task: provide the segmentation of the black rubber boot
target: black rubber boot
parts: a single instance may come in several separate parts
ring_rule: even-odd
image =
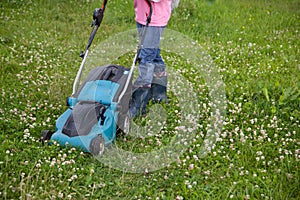
[[[166,96],[167,88],[167,76],[163,76],[161,77],[154,77],[153,79],[153,83],[151,85],[150,93],[149,98],[156,103],[158,103],[162,102],[167,103],[167,94]]]
[[[132,98],[130,102],[129,115],[130,118],[134,118],[139,116],[141,115],[145,115],[146,113],[146,107],[149,101],[149,96],[150,88],[146,88],[138,87],[133,93]]]
[[[151,100],[155,103],[159,103],[164,102],[162,103],[167,103],[166,88],[165,86],[160,85],[156,84],[152,84],[151,91],[150,89],[151,93]]]

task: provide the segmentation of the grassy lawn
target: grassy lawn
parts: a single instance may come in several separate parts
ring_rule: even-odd
[[[1,60],[0,129],[0,199],[275,199],[300,199],[300,65],[300,32],[300,2],[296,0],[214,0],[181,0],[179,7],[175,10],[166,31],[165,39],[185,35],[180,42],[168,43],[170,50],[162,48],[162,54],[169,71],[178,75],[169,77],[169,103],[163,106],[166,121],[165,128],[158,133],[146,133],[148,137],[118,136],[115,144],[122,149],[138,153],[158,151],[172,142],[180,133],[193,135],[185,148],[174,161],[156,170],[136,173],[109,166],[90,155],[72,147],[65,148],[58,145],[42,145],[39,140],[41,131],[45,129],[53,130],[57,118],[66,110],[65,99],[71,94],[73,82],[81,62],[79,54],[85,47],[91,30],[92,14],[94,8],[100,7],[102,1],[88,0],[84,1],[50,0],[2,0],[0,4],[1,14],[0,44]],[[91,48],[95,48],[106,41],[113,42],[111,38],[120,33],[135,29],[133,0],[110,0],[107,5],[104,19]],[[110,62],[130,67],[133,56],[133,50],[114,58]],[[156,111],[136,123],[141,127],[151,124],[151,119],[159,117]],[[212,135],[213,144],[203,152],[207,138]],[[185,55],[174,51],[192,43],[189,49],[182,48]],[[182,116],[192,116],[186,124]],[[196,122],[193,127],[187,128],[190,122]],[[114,52],[103,52],[108,56]]]

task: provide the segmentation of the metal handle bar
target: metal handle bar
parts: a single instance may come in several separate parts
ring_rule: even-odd
[[[133,75],[133,73],[136,63],[138,62],[140,53],[143,46],[144,41],[147,30],[148,27],[151,21],[152,13],[153,9],[152,8],[152,4],[150,0],[146,0],[149,6],[149,14],[147,18],[145,27],[143,27],[141,39],[138,46],[137,52],[132,63],[132,65],[129,72],[128,77],[122,92],[120,94],[118,99],[118,103],[119,103],[125,94],[125,92],[126,92],[130,82]]]
[[[88,53],[88,51],[97,32],[97,31],[101,24],[104,14],[104,13],[108,0],[104,0],[100,9],[98,8],[95,9],[93,14],[93,18],[94,20],[92,24],[94,27],[90,35],[90,37],[88,41],[88,43],[84,52],[82,51],[80,54],[81,59],[82,57],[82,61],[73,84],[73,87],[72,96],[76,93],[79,82],[84,66]]]

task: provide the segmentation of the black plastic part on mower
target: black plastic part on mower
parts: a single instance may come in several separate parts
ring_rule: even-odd
[[[90,147],[90,153],[95,156],[101,156],[104,152],[105,142],[102,136],[100,135],[98,135],[98,136],[94,138],[91,142]]]
[[[43,130],[41,134],[41,136],[40,141],[43,142],[50,140],[52,135],[53,135],[53,132],[48,130]]]

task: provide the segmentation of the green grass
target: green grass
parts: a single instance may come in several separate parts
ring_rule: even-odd
[[[172,16],[168,28],[180,32],[196,42],[210,55],[225,86],[226,102],[226,114],[222,122],[223,126],[214,149],[204,157],[199,156],[205,135],[210,131],[211,114],[214,110],[214,101],[210,96],[205,72],[181,56],[163,50],[163,56],[169,68],[176,71],[192,85],[199,105],[194,105],[199,115],[195,138],[175,162],[157,171],[146,173],[128,173],[106,166],[90,155],[70,147],[64,148],[58,145],[42,145],[39,141],[41,131],[45,129],[54,129],[55,122],[65,109],[65,98],[71,94],[73,81],[80,64],[79,52],[84,49],[91,30],[90,26],[93,9],[100,6],[101,1],[61,1],[56,0],[14,1],[3,0],[0,4],[1,13],[0,18],[1,85],[0,126],[0,199],[275,199],[300,199],[300,176],[299,172],[300,146],[300,89],[299,37],[300,3],[296,0],[252,0],[223,0],[209,1],[183,0]],[[168,95],[171,102],[163,107],[168,115],[166,128],[158,134],[147,138],[118,137],[116,143],[119,147],[136,152],[150,152],[168,144],[176,133],[176,127],[180,125],[179,116],[184,112],[175,93],[170,91]],[[110,37],[127,30],[135,29],[133,1],[109,1],[103,22],[91,48]],[[128,53],[115,60],[110,61],[127,66],[131,65],[132,53]],[[150,121],[146,118],[141,120],[139,124],[146,124]]]

